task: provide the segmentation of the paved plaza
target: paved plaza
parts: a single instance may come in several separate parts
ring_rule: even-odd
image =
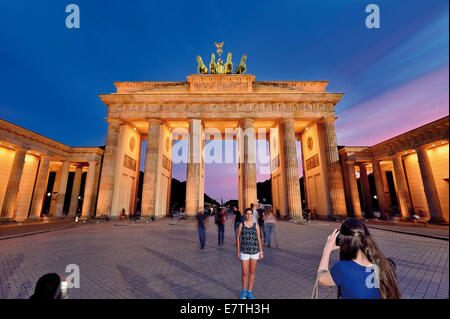
[[[77,264],[80,268],[81,280],[79,289],[69,289],[69,298],[227,298],[231,299],[238,298],[241,290],[240,277],[241,270],[234,243],[234,232],[228,219],[225,234],[225,246],[217,247],[217,231],[213,218],[209,218],[206,249],[200,251],[196,226],[191,224],[177,224],[174,220],[164,219],[154,222],[133,224],[129,222],[117,221],[97,223],[93,222],[66,229],[15,238],[0,240],[0,298],[28,298],[32,293],[37,279],[45,273],[54,272],[64,275],[67,264]],[[338,227],[337,223],[315,221],[309,224],[278,223],[276,233],[278,248],[264,248],[265,258],[257,265],[254,292],[256,298],[278,299],[309,298],[314,284],[315,275],[325,241],[332,229]],[[397,273],[401,290],[405,298],[449,298],[449,241],[377,229],[371,229],[373,234],[386,256],[393,258],[397,265]],[[329,298],[328,289],[320,288],[320,298]],[[333,252],[331,264],[338,260],[338,252]]]

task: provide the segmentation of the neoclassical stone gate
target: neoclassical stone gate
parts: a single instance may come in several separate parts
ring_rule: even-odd
[[[301,141],[303,165],[307,204],[321,217],[347,216],[344,189],[334,126],[335,116],[334,108],[344,94],[326,92],[327,81],[255,81],[255,76],[248,74],[196,74],[187,76],[187,82],[114,82],[118,92],[99,95],[108,108],[108,130],[98,197],[97,216],[119,216],[124,209],[128,213],[136,210],[141,142],[147,139],[141,212],[143,217],[165,217],[169,209],[172,163],[172,142],[183,137],[189,140],[189,153],[187,167],[186,214],[191,217],[203,209],[204,179],[204,139],[210,139],[212,132],[224,139],[233,139],[237,140],[239,205],[241,210],[257,201],[256,186],[256,164],[255,143],[260,134],[254,134],[264,128],[267,132],[264,136],[270,143],[270,167],[272,178],[273,211],[279,210],[280,214],[300,219],[302,210],[296,149],[296,140]],[[184,130],[186,134],[178,134]]]

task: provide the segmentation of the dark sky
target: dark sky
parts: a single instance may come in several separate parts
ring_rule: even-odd
[[[449,14],[448,1],[440,0],[383,1],[337,0],[245,1],[163,1],[135,0],[131,1],[59,0],[30,1],[0,0],[0,118],[72,146],[95,146],[104,144],[107,125],[105,119],[107,110],[96,94],[115,92],[113,81],[185,81],[188,75],[196,72],[195,55],[202,55],[207,62],[215,50],[214,42],[225,41],[224,52],[232,52],[235,65],[244,53],[248,55],[248,72],[255,75],[257,80],[329,80],[328,91],[346,93],[336,109],[338,117],[336,126],[339,145],[371,145],[448,114],[449,56]],[[206,191],[216,199],[235,197],[237,180],[235,164],[209,164],[206,169]],[[368,29],[365,25],[365,6],[371,3],[379,5],[381,12],[381,29]],[[65,7],[71,3],[79,5],[81,13],[81,29],[67,29]],[[184,168],[181,164],[174,172],[175,177],[184,178]]]

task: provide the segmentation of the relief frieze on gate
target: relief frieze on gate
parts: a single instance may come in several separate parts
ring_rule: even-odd
[[[163,104],[110,104],[109,109],[109,113],[134,112],[152,113],[167,112],[315,112],[334,113],[334,103],[220,103],[222,104],[210,103],[201,104],[195,103],[190,104],[184,103],[180,103],[174,104],[167,103]]]

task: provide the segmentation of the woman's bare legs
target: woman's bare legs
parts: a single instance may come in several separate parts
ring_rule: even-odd
[[[255,277],[255,270],[257,262],[258,261],[254,259],[250,259],[249,262],[249,273],[248,286],[248,290],[251,291],[252,291],[254,281]]]
[[[248,277],[249,269],[249,260],[241,260],[242,272],[242,285],[244,290],[247,290]]]

